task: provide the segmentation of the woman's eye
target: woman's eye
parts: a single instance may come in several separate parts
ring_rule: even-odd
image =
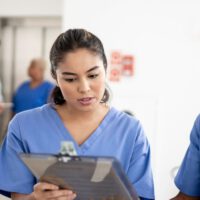
[[[97,75],[99,74],[93,74],[88,76],[90,77],[89,78],[93,79],[99,76]]]
[[[73,78],[67,78],[69,79],[65,79],[65,81],[69,82],[73,82],[77,79]]]

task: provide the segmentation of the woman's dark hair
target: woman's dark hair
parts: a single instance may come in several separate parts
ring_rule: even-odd
[[[78,49],[83,48],[88,50],[94,53],[99,56],[102,60],[106,72],[107,68],[107,60],[105,54],[103,45],[99,38],[86,30],[82,29],[70,29],[65,32],[60,34],[55,41],[50,51],[51,75],[52,74],[53,79],[56,79],[56,71],[58,64],[64,60],[64,55],[65,57],[66,53],[72,52]],[[59,87],[57,86],[56,86],[52,93],[52,99],[55,104],[61,105],[65,103],[65,100]],[[101,101],[102,103],[106,103],[109,99],[109,92],[107,88],[106,87],[103,97]]]

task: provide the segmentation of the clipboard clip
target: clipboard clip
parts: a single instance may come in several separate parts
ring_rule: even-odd
[[[70,160],[77,160],[78,156],[77,158],[77,154],[76,150],[72,141],[63,141],[61,142],[61,146],[60,153],[56,156],[58,157],[58,161],[64,162],[68,162]]]
[[[62,154],[60,153],[57,155],[56,156],[58,160],[58,161],[66,163],[67,162],[73,159],[72,158],[69,154]]]

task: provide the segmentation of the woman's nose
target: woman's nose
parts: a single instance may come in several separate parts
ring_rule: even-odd
[[[78,88],[78,92],[83,93],[85,93],[89,91],[90,89],[90,85],[88,81],[86,80],[81,80],[79,85]]]

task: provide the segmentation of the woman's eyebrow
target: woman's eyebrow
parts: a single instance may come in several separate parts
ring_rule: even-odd
[[[90,69],[86,71],[89,72],[90,72],[98,68],[99,68],[99,66],[95,66]]]
[[[76,73],[68,72],[62,72],[62,75],[78,75]]]
[[[63,75],[74,75],[74,76],[78,74],[71,72],[62,72]],[[90,69],[86,71],[87,73],[97,69],[99,68],[99,66],[95,66]]]

